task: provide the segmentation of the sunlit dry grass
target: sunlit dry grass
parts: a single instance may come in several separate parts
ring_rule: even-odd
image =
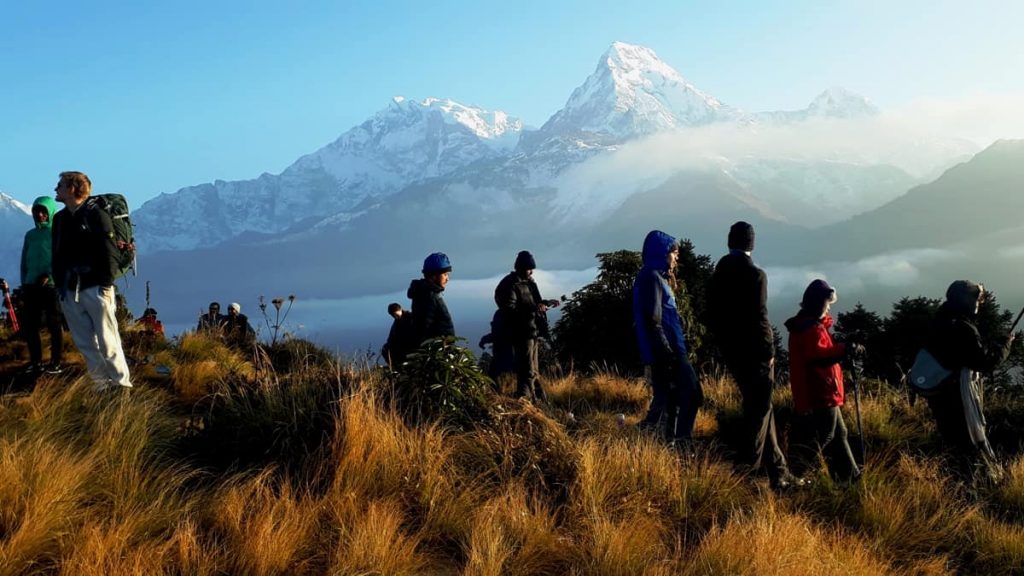
[[[889,565],[870,551],[858,537],[815,525],[805,517],[780,511],[775,506],[765,505],[752,514],[736,514],[722,526],[714,528],[687,559],[682,575],[747,575],[752,576],[773,575],[816,576],[824,574],[840,574],[873,576],[883,574],[895,573]]]
[[[499,397],[490,417],[469,430],[448,429],[440,423],[413,425],[387,401],[389,381],[370,368],[346,366],[301,343],[246,357],[198,334],[152,353],[151,365],[168,365],[173,375],[148,383],[142,371],[138,387],[126,395],[98,395],[86,378],[42,378],[30,395],[0,397],[0,574],[425,574],[508,575],[1013,573],[1024,569],[1024,456],[1009,463],[1007,483],[989,490],[973,491],[951,479],[937,458],[919,453],[930,446],[928,415],[920,406],[910,409],[896,392],[874,387],[860,405],[870,449],[866,476],[858,486],[838,485],[821,476],[811,490],[779,495],[768,492],[765,480],[737,473],[726,445],[740,417],[740,396],[731,378],[721,372],[704,379],[706,406],[698,415],[695,444],[677,449],[633,425],[645,414],[651,391],[643,379],[603,374],[548,379],[549,406]],[[182,423],[207,420],[205,440],[230,449],[221,467],[200,467],[195,436]],[[782,428],[791,411],[790,393],[783,387],[775,394]],[[249,449],[249,457],[233,461],[231,455]]]

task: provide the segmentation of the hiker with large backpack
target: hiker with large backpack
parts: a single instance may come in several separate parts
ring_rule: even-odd
[[[431,253],[424,261],[422,269],[423,278],[412,280],[406,295],[411,299],[414,331],[414,346],[418,348],[424,341],[435,338],[455,336],[453,322],[442,294],[448,282],[452,268],[449,258],[443,253]]]
[[[997,482],[1002,478],[1002,470],[987,437],[979,384],[980,374],[992,372],[1008,356],[1014,337],[1013,332],[996,342],[983,342],[976,324],[978,310],[985,297],[983,285],[967,280],[957,280],[948,287],[945,301],[938,309],[923,349],[910,373],[910,388],[926,399],[934,418],[944,448],[953,458],[958,472],[966,479],[978,475]],[[934,370],[927,374],[925,365],[931,362],[940,374]],[[927,379],[935,379],[935,385],[927,387]]]
[[[698,378],[688,358],[684,329],[674,296],[675,274],[679,251],[679,245],[675,238],[661,231],[655,230],[648,233],[644,242],[642,256],[643,265],[635,278],[633,286],[633,306],[635,331],[642,362],[650,369],[650,382],[653,389],[653,397],[647,415],[640,425],[644,428],[655,429],[662,417],[666,416],[665,437],[675,447],[684,449],[691,439],[698,409],[703,401],[703,393]]]
[[[848,441],[848,434],[841,410],[845,400],[843,374],[840,364],[849,354],[862,353],[864,348],[858,344],[834,342],[830,331],[833,324],[830,308],[837,298],[835,290],[824,280],[818,279],[811,282],[805,290],[798,314],[784,322],[789,332],[790,376],[794,408],[797,415],[798,440],[793,443],[794,463],[811,469],[819,453],[825,456],[831,476],[839,481],[855,482],[861,475]]]
[[[126,245],[123,235],[117,231],[107,202],[91,197],[92,186],[88,176],[80,172],[62,172],[55,190],[57,200],[66,206],[53,217],[53,274],[66,320],[75,344],[85,359],[89,373],[98,390],[127,389],[133,387],[118,328],[114,282],[124,271],[135,247]]]
[[[729,253],[719,260],[710,280],[708,295],[709,326],[723,355],[725,363],[741,394],[743,414],[743,443],[738,460],[755,471],[762,467],[766,469],[772,488],[779,490],[803,485],[803,481],[790,474],[787,462],[778,442],[772,400],[775,377],[775,359],[774,336],[767,312],[767,277],[764,271],[754,264],[751,255],[754,248],[754,228],[748,223],[742,221],[734,223],[728,234]]]
[[[42,373],[57,374],[62,373],[63,318],[53,275],[52,238],[52,223],[57,210],[56,202],[47,195],[34,200],[31,211],[35,226],[26,232],[21,257],[21,291],[23,303],[20,327],[29,351],[29,363],[25,372],[36,374]],[[49,331],[50,359],[48,364],[43,365],[41,330],[44,324]]]

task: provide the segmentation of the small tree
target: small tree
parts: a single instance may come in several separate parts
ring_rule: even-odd
[[[632,287],[635,277],[641,266],[641,255],[635,251],[622,250],[614,252],[598,254],[599,272],[596,280],[573,293],[572,298],[564,305],[562,315],[553,328],[553,346],[560,361],[583,368],[606,364],[630,371],[638,371],[640,366],[639,353],[635,342],[632,312]]]
[[[915,298],[904,297],[894,304],[890,316],[884,321],[885,335],[881,345],[888,353],[888,357],[881,361],[880,370],[886,380],[893,383],[899,382],[904,373],[910,369],[918,351],[922,348],[936,312],[942,301],[920,296]]]
[[[866,347],[863,369],[866,376],[874,378],[885,378],[891,364],[890,353],[885,344],[885,322],[877,313],[867,310],[859,301],[854,309],[848,312],[838,314],[837,322],[833,331],[839,341],[860,343]]]

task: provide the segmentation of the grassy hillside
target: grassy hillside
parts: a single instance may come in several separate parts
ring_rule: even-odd
[[[911,408],[901,395],[870,382],[862,405],[869,451],[865,481],[853,487],[840,486],[819,475],[809,490],[778,495],[767,490],[767,481],[735,471],[730,459],[740,407],[735,387],[722,375],[704,375],[708,404],[699,414],[697,454],[675,452],[632,426],[643,414],[649,395],[643,382],[610,375],[548,377],[552,406],[542,409],[500,396],[489,396],[488,417],[475,426],[458,427],[411,419],[394,400],[399,397],[381,373],[363,364],[340,362],[309,344],[295,342],[242,355],[208,339],[191,335],[171,345],[148,343],[134,333],[127,336],[138,385],[129,395],[99,396],[83,378],[69,374],[28,383],[13,377],[21,344],[0,343],[0,384],[9,388],[0,401],[0,574],[464,574],[469,575],[582,574],[995,574],[1024,572],[1024,463],[1019,442],[1024,401],[990,393],[990,422],[1011,462],[1011,477],[1002,487],[973,490],[947,477],[930,441],[933,431],[922,404]],[[788,392],[779,390],[779,421],[785,430],[791,411]],[[624,428],[615,421],[619,412],[627,416]]]

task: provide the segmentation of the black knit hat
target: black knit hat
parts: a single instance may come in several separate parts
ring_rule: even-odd
[[[730,229],[728,237],[728,245],[729,249],[733,249],[745,251],[752,251],[754,247],[754,240],[755,236],[753,227],[748,222],[740,221],[733,224]]]
[[[532,254],[528,251],[525,250],[518,253],[514,266],[514,270],[521,271],[536,269],[536,263]]]
[[[822,279],[816,279],[809,284],[805,290],[801,303],[801,308],[808,310],[816,310],[823,307],[827,303],[832,303],[836,302],[837,298],[835,289]]]

